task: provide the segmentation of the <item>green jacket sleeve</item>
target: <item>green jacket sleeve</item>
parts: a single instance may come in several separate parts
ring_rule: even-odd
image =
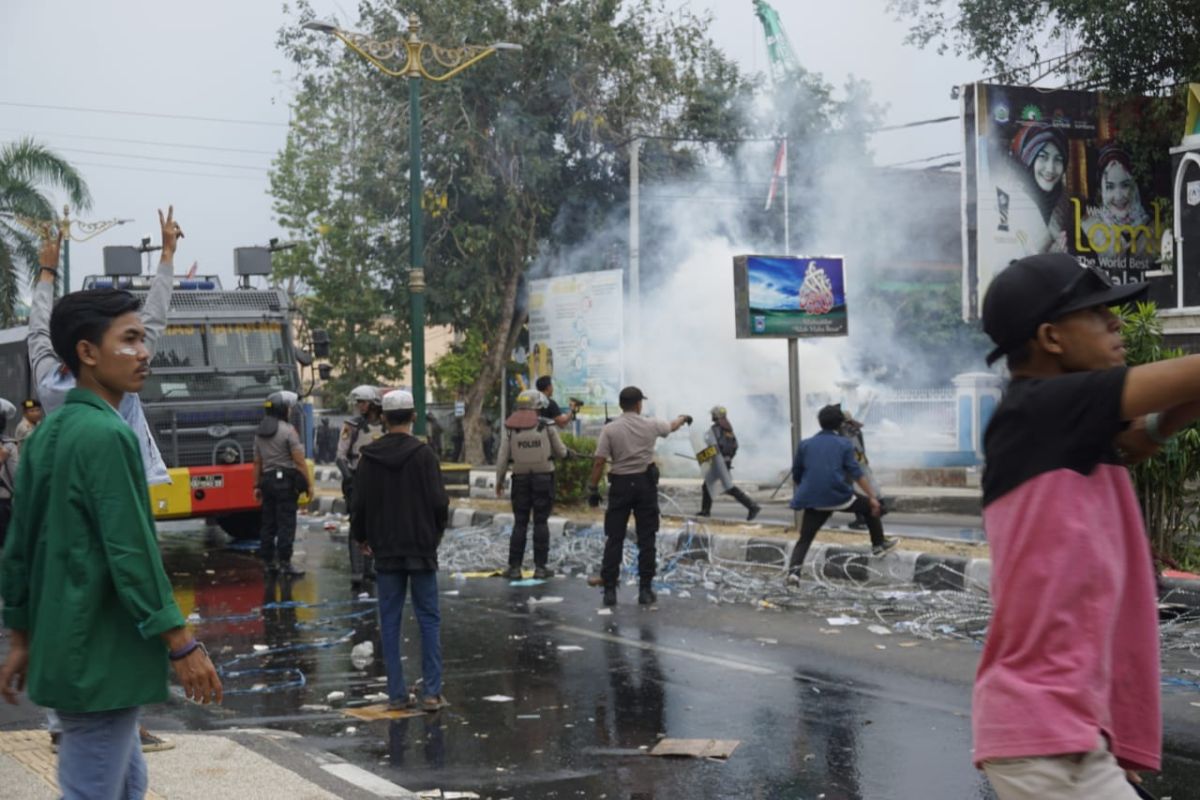
[[[114,586],[120,601],[136,622],[141,635],[147,639],[186,624],[172,594],[171,587],[162,563],[149,502],[148,489],[135,436],[131,430],[108,428],[96,432],[108,441],[97,444],[97,451],[112,454],[105,469],[90,470],[86,478],[100,538]]]

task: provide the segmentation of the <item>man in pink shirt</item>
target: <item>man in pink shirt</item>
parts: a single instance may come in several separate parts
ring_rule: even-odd
[[[1006,355],[1012,380],[985,433],[984,521],[992,556],[991,591],[994,613],[976,676],[973,701],[974,758],[1002,800],[1023,798],[1136,799],[1137,770],[1159,770],[1161,755],[1160,673],[1154,571],[1138,503],[1125,465],[1149,456],[1174,433],[1200,415],[1200,355],[1127,368],[1119,321],[1109,307],[1142,297],[1147,284],[1113,286],[1105,273],[1064,254],[1042,254],[1015,261],[994,279],[983,301],[983,326],[997,346],[987,363]]]

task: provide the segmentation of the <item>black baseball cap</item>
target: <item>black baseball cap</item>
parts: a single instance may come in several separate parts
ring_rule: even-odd
[[[640,401],[648,399],[637,386],[629,386],[622,389],[619,394],[619,402],[622,406],[635,404]]]
[[[982,319],[984,330],[997,346],[987,356],[988,366],[1033,338],[1041,324],[1053,321],[1073,312],[1099,305],[1112,306],[1138,299],[1148,291],[1149,283],[1115,285],[1104,271],[1064,253],[1045,253],[1026,257],[1012,262],[992,280],[983,300]]]

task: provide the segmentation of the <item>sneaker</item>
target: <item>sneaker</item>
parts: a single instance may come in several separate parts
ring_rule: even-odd
[[[711,517],[711,510],[700,510],[695,516],[702,517]]]
[[[801,576],[797,573],[789,573],[785,580],[786,585],[790,587],[799,587],[801,584]]]
[[[298,577],[303,576],[306,574],[305,570],[292,564],[290,561],[281,563],[279,569],[282,575],[289,577]]]
[[[894,548],[898,543],[898,539],[893,537],[884,538],[883,544],[872,546],[872,554],[876,556],[882,555]]]
[[[548,567],[542,566],[536,566],[533,573],[533,578],[539,580],[544,580],[554,576],[554,571]]]
[[[141,749],[143,753],[158,752],[173,749],[176,747],[174,741],[157,736],[144,729],[139,730],[140,735]]]
[[[510,565],[507,570],[503,573],[503,577],[507,580],[519,581],[523,578],[521,565]]]
[[[848,524],[848,528],[851,530],[865,530],[869,528],[866,522],[861,520],[856,519]]]
[[[638,603],[641,605],[648,605],[655,604],[657,599],[656,595],[652,588],[648,587],[643,587],[639,590]]]
[[[436,712],[449,704],[441,694],[434,696],[427,696],[422,701],[422,709],[426,712]]]
[[[747,521],[752,521],[758,516],[761,511],[761,506],[755,504],[748,510]]]
[[[603,605],[607,607],[615,606],[617,602],[616,587],[605,587],[603,594]]]

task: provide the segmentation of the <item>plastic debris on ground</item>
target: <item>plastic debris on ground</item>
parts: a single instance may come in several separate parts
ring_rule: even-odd
[[[350,658],[353,665],[356,669],[363,669],[371,663],[374,659],[374,646],[373,642],[368,640],[359,643],[354,646],[351,651]]]
[[[483,700],[490,702],[502,703],[507,702],[512,702],[514,698],[504,695],[497,694],[484,697]]]

